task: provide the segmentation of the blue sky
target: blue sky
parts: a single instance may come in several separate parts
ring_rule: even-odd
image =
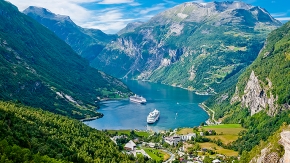
[[[82,27],[89,28],[95,28],[100,29],[106,33],[115,33],[126,26],[126,24],[136,21],[147,21],[153,16],[169,8],[171,8],[179,4],[186,2],[201,2],[199,3],[211,2],[211,0],[198,0],[194,1],[184,0],[28,0],[30,1],[22,0],[7,0],[9,1],[18,7],[20,11],[22,11],[29,6],[33,6],[44,7],[57,14],[66,15],[70,16],[73,21],[78,25]],[[259,6],[266,9],[274,17],[282,22],[286,22],[290,20],[290,0],[239,0],[244,2],[255,6]],[[220,1],[222,0],[215,0]]]

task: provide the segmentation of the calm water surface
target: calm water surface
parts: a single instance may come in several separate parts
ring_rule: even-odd
[[[131,90],[136,94],[141,95],[147,99],[147,103],[144,105],[130,102],[129,99],[109,101],[102,102],[99,110],[98,111],[104,114],[105,117],[84,123],[88,125],[99,130],[104,129],[137,129],[144,130],[151,129],[155,131],[160,130],[173,129],[179,127],[189,127],[198,126],[202,122],[208,119],[208,114],[197,105],[207,99],[210,96],[197,95],[190,91],[179,88],[168,86],[160,84],[152,83],[141,81],[137,81],[127,80],[129,81],[124,81]],[[147,125],[146,121],[147,115],[155,108],[160,111],[160,117],[158,121],[153,124]]]

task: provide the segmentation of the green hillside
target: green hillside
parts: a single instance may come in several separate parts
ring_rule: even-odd
[[[189,2],[178,5],[155,16],[147,22],[135,27],[133,31],[121,35],[114,41],[107,45],[97,57],[92,61],[91,65],[107,73],[120,78],[130,78],[150,81],[184,88],[205,94],[210,93],[220,92],[237,83],[237,78],[256,58],[265,41],[267,35],[274,29],[280,26],[280,22],[271,17],[267,11],[259,7],[250,5],[237,1],[235,2],[211,2],[204,5],[193,2]]]
[[[1,75],[0,80],[0,88],[1,90],[0,99],[17,101],[29,106],[40,107],[46,110],[76,118],[82,118],[94,116],[102,116],[95,112],[96,102],[100,99],[106,97],[114,98],[115,97],[126,97],[130,92],[126,86],[120,81],[97,70],[90,67],[88,62],[75,53],[66,43],[61,40],[52,32],[31,18],[19,12],[16,7],[4,1],[0,1],[0,7],[1,11],[0,16],[1,21],[0,26],[0,71]]]
[[[11,162],[19,163],[24,162],[76,162],[80,163],[85,162],[97,162],[101,163],[108,162],[132,162],[129,158],[129,156],[122,153],[118,150],[118,148],[103,132],[95,130],[76,120],[71,119],[64,116],[57,115],[49,112],[9,102],[4,102],[0,101],[0,162],[10,163]]]
[[[117,35],[111,35],[103,33],[101,30],[94,29],[90,29],[82,28],[78,26],[67,16],[57,15],[44,8],[37,7],[31,6],[26,9],[23,12],[37,21],[52,31],[61,39],[71,46],[73,50],[84,58],[90,61],[94,59],[103,49],[105,46],[113,40],[116,39]]]
[[[243,150],[250,151],[254,146],[259,144],[261,140],[265,141],[278,130],[283,123],[290,124],[289,117],[290,85],[289,87],[290,77],[289,73],[290,69],[290,62],[289,58],[290,50],[290,21],[279,28],[270,33],[264,47],[259,54],[258,58],[253,62],[239,78],[237,85],[220,94],[213,97],[206,101],[206,105],[215,111],[215,117],[219,118],[223,117],[223,123],[240,123],[249,130],[245,131],[238,140],[232,144],[232,148],[242,153]]]

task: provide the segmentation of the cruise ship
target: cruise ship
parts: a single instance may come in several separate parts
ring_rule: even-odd
[[[145,98],[141,96],[139,96],[135,94],[134,96],[130,96],[130,98],[129,98],[131,102],[134,102],[144,104],[147,102]]]
[[[150,112],[148,116],[147,117],[147,123],[154,123],[159,119],[160,113],[156,108],[154,111]]]

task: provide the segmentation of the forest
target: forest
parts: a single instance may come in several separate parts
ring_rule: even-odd
[[[4,102],[0,101],[0,154],[1,162],[13,162],[17,163],[24,162],[102,162],[131,162],[135,159],[119,151],[117,146],[113,143],[105,133],[89,127],[77,120],[38,109],[25,106],[24,105],[11,102]]]

